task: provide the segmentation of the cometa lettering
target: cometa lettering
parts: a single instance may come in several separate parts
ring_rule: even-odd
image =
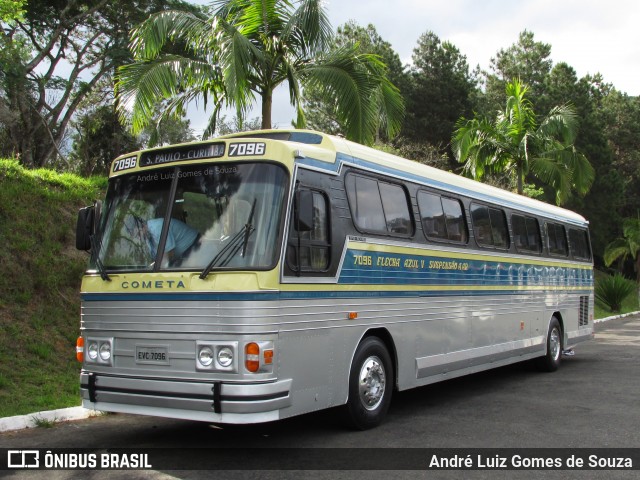
[[[157,280],[155,281],[123,281],[121,285],[122,289],[156,289],[187,288],[182,280]]]

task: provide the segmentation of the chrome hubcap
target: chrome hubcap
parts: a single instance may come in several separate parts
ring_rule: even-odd
[[[551,355],[555,362],[560,357],[561,349],[560,333],[559,333],[558,329],[554,328],[551,332],[550,336],[549,345]]]
[[[359,376],[359,393],[360,401],[367,410],[375,410],[381,403],[384,395],[386,384],[386,375],[381,361],[376,355],[368,358],[363,364]]]

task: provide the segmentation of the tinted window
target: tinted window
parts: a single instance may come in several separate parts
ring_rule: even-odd
[[[471,211],[474,233],[477,243],[482,246],[506,249],[509,247],[509,239],[505,215],[502,210],[479,205],[471,205]]]
[[[408,236],[413,234],[413,229],[407,197],[405,191],[401,186],[358,175],[349,175],[346,180],[346,187],[350,206],[354,222],[357,228],[362,231]]]
[[[587,260],[590,260],[591,258],[588,236],[587,232],[583,230],[569,229],[569,241],[571,249],[572,255],[576,258]]]
[[[568,252],[567,245],[565,229],[563,225],[552,223],[547,223],[547,227],[548,243],[549,253],[553,255],[563,256],[567,256]]]
[[[541,250],[541,243],[539,225],[537,219],[528,216],[512,215],[512,221],[513,239],[516,249],[520,252],[526,252],[539,253]]]
[[[417,197],[424,232],[428,239],[466,243],[468,236],[466,224],[461,204],[458,200],[449,198],[443,198],[439,195],[420,191]]]

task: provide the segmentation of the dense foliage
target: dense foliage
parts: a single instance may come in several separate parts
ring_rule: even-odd
[[[143,136],[134,135],[120,124],[114,110],[114,71],[139,56],[150,70],[153,58],[190,60],[191,67],[175,73],[167,90],[188,101],[188,86],[200,87],[210,107],[224,102],[245,109],[254,94],[262,98],[267,112],[271,87],[280,81],[289,82],[291,98],[309,127],[352,136],[354,123],[346,120],[351,107],[329,88],[330,81],[303,81],[310,60],[329,60],[344,52],[360,57],[397,87],[407,110],[398,136],[393,136],[398,126],[389,130],[378,115],[386,103],[368,103],[364,112],[373,118],[365,137],[385,144],[385,149],[459,173],[464,165],[457,163],[450,144],[458,118],[495,118],[496,112],[504,111],[506,84],[518,80],[524,87],[538,126],[555,107],[569,106],[576,115],[574,149],[585,157],[594,169],[593,184],[585,196],[572,196],[565,205],[590,220],[592,243],[597,265],[602,265],[606,245],[623,236],[623,219],[637,216],[640,199],[640,99],[619,91],[598,73],[579,78],[570,64],[551,61],[552,45],[537,41],[533,32],[525,31],[494,55],[487,70],[470,69],[463,51],[428,29],[417,40],[410,65],[403,65],[396,51],[377,32],[374,25],[361,26],[352,21],[338,28],[334,36],[329,29],[323,5],[313,1],[250,2],[243,0],[224,0],[209,9],[176,0],[97,1],[75,0],[59,2],[1,0],[0,73],[0,154],[15,156],[26,167],[48,166],[85,174],[104,171],[111,158],[125,151],[164,142],[183,141],[193,138],[188,121],[184,120],[187,103],[173,111],[179,113],[173,124],[163,124],[160,110],[177,106],[181,100],[168,94],[162,104],[153,95],[144,119],[150,127]],[[508,169],[485,180],[514,191],[521,182],[523,190],[554,204],[559,190],[526,168],[516,182]],[[307,40],[293,34],[300,22],[310,25]],[[630,257],[616,267],[631,274],[634,260]],[[264,3],[269,15],[261,16],[249,6]],[[224,123],[225,132],[234,122],[239,130],[246,126],[241,119]],[[129,47],[130,33],[135,26],[132,51]],[[182,12],[183,16],[161,13],[169,10]],[[201,30],[186,28],[200,23]],[[306,60],[296,52],[310,53]],[[220,120],[214,108],[212,120]],[[248,56],[240,55],[242,44]]]

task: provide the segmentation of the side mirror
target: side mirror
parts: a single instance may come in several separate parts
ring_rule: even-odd
[[[294,227],[299,232],[311,231],[313,228],[313,195],[311,191],[307,190],[299,190],[296,192],[295,205],[295,222]]]
[[[79,250],[87,251],[91,250],[91,236],[95,233],[96,205],[94,205],[79,209],[76,227],[76,248]]]

